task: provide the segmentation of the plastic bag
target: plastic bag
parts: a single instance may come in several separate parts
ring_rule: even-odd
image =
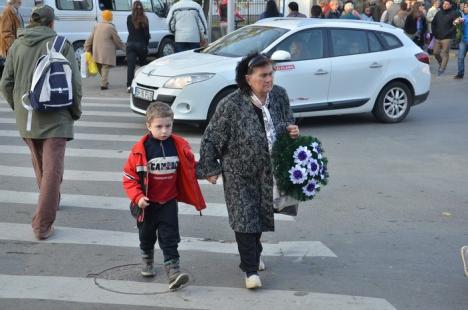
[[[86,58],[86,53],[82,53],[80,57],[80,65],[81,77],[83,78],[87,78],[87,72],[88,68]]]
[[[93,58],[91,53],[89,52],[85,52],[86,56],[87,70],[88,76],[95,76],[98,72],[97,64],[96,63]]]

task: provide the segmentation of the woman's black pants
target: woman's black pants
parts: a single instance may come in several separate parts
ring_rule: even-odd
[[[263,249],[260,240],[262,233],[245,233],[235,232],[236,241],[238,246],[241,262],[239,266],[244,272],[249,273],[254,273],[258,271],[259,262],[261,253]]]

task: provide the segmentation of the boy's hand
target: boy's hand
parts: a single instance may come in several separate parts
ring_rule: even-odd
[[[149,199],[145,196],[143,196],[138,202],[138,206],[143,209],[149,206]]]
[[[208,181],[209,182],[212,184],[216,184],[217,182],[218,176],[216,175],[212,176],[209,176],[206,178]]]

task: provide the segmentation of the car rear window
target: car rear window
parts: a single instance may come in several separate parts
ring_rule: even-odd
[[[369,46],[370,52],[377,52],[382,51],[385,49],[377,37],[377,36],[374,32],[370,31],[368,32]]]
[[[378,33],[378,34],[385,44],[386,45],[386,49],[393,49],[401,47],[403,44],[401,42],[395,35],[387,33],[379,32]]]
[[[258,26],[247,26],[231,33],[215,42],[200,52],[211,54],[230,57],[242,57],[254,52],[261,52],[272,43],[288,31],[288,29],[274,27]]]
[[[341,56],[358,54],[369,53],[366,31],[349,29],[331,29],[331,40],[333,51],[333,56]]]

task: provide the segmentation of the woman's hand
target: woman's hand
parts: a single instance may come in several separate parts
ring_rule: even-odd
[[[143,196],[143,197],[139,199],[138,204],[138,206],[142,209],[143,209],[149,206],[149,199],[145,196]]]
[[[216,184],[217,182],[218,176],[216,175],[212,176],[209,176],[206,178],[208,181],[209,182],[212,184]]]
[[[292,139],[295,139],[299,137],[299,129],[297,125],[295,125],[291,124],[286,127],[288,128],[286,128],[289,134]]]

